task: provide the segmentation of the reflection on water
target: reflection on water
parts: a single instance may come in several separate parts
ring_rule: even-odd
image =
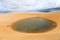
[[[60,10],[60,0],[0,0],[0,13],[4,13],[13,12],[49,12],[53,11]]]
[[[32,17],[34,18],[27,18],[22,20],[16,21],[18,22],[13,23],[11,28],[15,30],[16,31],[22,32],[33,33],[41,33],[49,31],[53,29],[57,26],[56,22],[53,21],[48,19],[36,17]]]

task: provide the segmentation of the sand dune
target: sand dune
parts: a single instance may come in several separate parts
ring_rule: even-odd
[[[13,12],[5,14],[0,14],[0,40],[60,40],[60,11],[55,11],[57,12],[51,12],[49,13],[45,12],[47,13],[41,12]],[[50,31],[43,33],[28,33],[18,32],[12,29],[11,26],[13,23],[19,20],[21,20],[25,18],[31,18],[32,17],[41,17],[49,19],[55,21],[57,23],[57,27],[54,29]]]

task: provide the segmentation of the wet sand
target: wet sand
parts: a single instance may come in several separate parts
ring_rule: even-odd
[[[60,11],[55,11],[57,12],[49,12],[51,13],[47,12],[49,13],[45,12],[47,13],[41,12],[13,12],[4,14],[0,14],[0,40],[60,40]],[[56,22],[57,23],[57,27],[50,31],[43,33],[25,33],[16,31],[11,28],[12,26],[11,25],[15,22],[19,20],[21,20],[27,18],[31,18],[32,17],[41,17],[49,19]]]

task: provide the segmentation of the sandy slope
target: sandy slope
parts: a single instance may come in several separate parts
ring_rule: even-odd
[[[0,14],[0,40],[60,40],[60,11],[55,12],[46,13],[38,12],[33,13],[35,12],[13,12],[6,14]],[[41,17],[49,19],[55,21],[57,23],[57,27],[54,29],[48,32],[42,33],[25,33],[14,31],[12,28],[11,30],[11,25],[16,21],[21,20],[25,18],[29,18],[30,17]]]

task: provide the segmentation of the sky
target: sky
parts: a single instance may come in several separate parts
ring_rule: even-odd
[[[46,9],[48,9],[52,8],[50,9],[54,8],[60,8],[60,0],[0,0],[0,12],[10,12],[8,11],[14,12],[12,11],[23,12],[33,11],[40,10],[41,11],[42,9],[42,11]],[[50,10],[50,11],[51,11],[52,10]]]

